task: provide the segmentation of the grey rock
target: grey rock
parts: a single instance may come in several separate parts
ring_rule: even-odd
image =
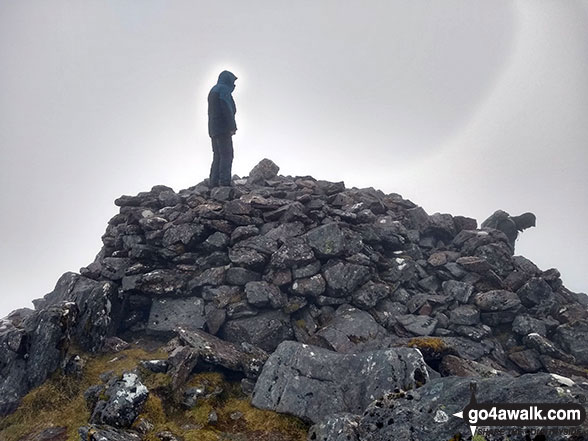
[[[163,373],[167,372],[169,364],[167,360],[144,360],[139,362],[140,366],[152,372],[157,373]]]
[[[206,319],[206,328],[209,333],[213,335],[216,335],[226,320],[227,314],[225,309],[220,309],[215,307],[213,306],[209,308],[205,308],[206,314],[205,321]]]
[[[202,331],[194,331],[180,330],[178,334],[181,341],[195,350],[202,359],[209,363],[235,371],[242,372],[250,378],[255,378],[259,375],[261,368],[268,358],[268,354],[261,349],[247,345],[240,347],[232,343],[224,341]]]
[[[509,354],[509,359],[515,363],[523,372],[529,373],[533,373],[537,372],[543,368],[542,364],[539,358],[539,354],[534,350],[523,350],[525,351],[520,351]]]
[[[214,303],[217,308],[224,308],[228,305],[243,300],[245,296],[241,288],[237,286],[222,285],[217,287],[204,287],[202,291],[202,297],[205,301]]]
[[[367,266],[346,263],[344,262],[338,262],[323,270],[323,275],[327,283],[329,291],[329,295],[335,297],[342,297],[346,295],[351,294],[360,286],[367,282],[370,277],[370,270]]]
[[[466,304],[469,300],[474,291],[474,287],[470,284],[463,282],[453,280],[449,280],[442,283],[442,288],[445,294],[461,303]]]
[[[532,278],[521,288],[517,292],[522,304],[526,307],[530,308],[537,305],[550,298],[553,294],[552,290],[548,283],[540,278]]]
[[[188,289],[190,292],[194,292],[196,288],[208,285],[215,286],[224,285],[227,273],[227,269],[224,265],[220,267],[206,269],[200,274],[188,282]]]
[[[472,360],[466,360],[450,354],[445,356],[444,356],[441,362],[439,370],[443,376],[476,377],[491,377],[505,374],[502,372]]]
[[[368,313],[348,305],[342,305],[337,310],[330,323],[321,329],[316,334],[316,338],[320,341],[327,347],[337,352],[348,353],[384,347],[388,335],[385,329],[375,321],[373,317]]]
[[[165,231],[162,241],[162,245],[168,248],[179,244],[183,246],[185,250],[193,249],[196,245],[202,241],[205,230],[203,226],[198,224],[194,224],[186,224],[174,225],[167,229]]]
[[[137,374],[130,372],[125,372],[122,377],[107,388],[104,393],[105,399],[99,400],[93,410],[90,420],[91,424],[106,424],[118,428],[129,428],[140,413],[149,393],[147,389],[141,382]]]
[[[484,312],[488,311],[490,312],[510,310],[517,309],[520,305],[520,300],[516,293],[503,290],[494,290],[480,293],[479,293],[474,296],[474,302],[479,309]]]
[[[178,346],[171,352],[167,361],[169,366],[167,372],[171,379],[171,386],[173,393],[181,389],[194,369],[198,362],[199,353],[193,348],[186,346]]]
[[[287,240],[271,257],[271,265],[278,268],[282,268],[305,265],[315,261],[315,256],[310,245],[300,238],[293,238]]]
[[[317,256],[323,258],[333,257],[342,255],[345,249],[345,237],[337,223],[329,223],[310,230],[306,235],[308,243],[314,251]]]
[[[281,224],[276,227],[271,229],[264,234],[264,236],[270,239],[283,243],[288,239],[302,235],[305,231],[305,225],[301,222],[298,221],[294,222],[289,222]]]
[[[399,439],[415,441],[448,440],[459,434],[461,439],[469,439],[471,435],[470,429],[463,419],[453,417],[454,413],[461,412],[469,402],[471,378],[445,377],[433,380],[420,388],[402,393],[391,394],[371,404],[367,409],[359,424],[360,439],[367,441],[386,441]],[[476,397],[478,402],[503,403],[533,403],[538,401],[536,397],[541,397],[541,402],[560,403],[575,402],[575,395],[584,393],[578,385],[569,386],[569,382],[565,378],[561,381],[550,374],[529,374],[516,378],[505,376],[476,379],[477,389]],[[503,439],[503,435],[485,435],[486,441],[498,441]],[[564,436],[553,438],[557,441],[563,441]],[[585,422],[582,430],[586,430]]]
[[[264,366],[253,393],[252,404],[256,407],[294,415],[313,422],[317,422],[330,415],[342,412],[361,413],[371,401],[399,387],[410,388],[428,381],[428,371],[419,351],[411,348],[400,348],[356,354],[340,354],[321,348],[294,342],[283,342],[270,357]]]
[[[87,425],[89,426],[84,426],[78,429],[81,441],[141,441],[141,437],[136,433],[132,431],[127,431],[105,426],[101,426]]]
[[[389,330],[397,321],[397,317],[408,313],[407,306],[401,303],[393,301],[389,299],[385,299],[378,303],[374,310],[371,311],[371,313],[378,323]]]
[[[151,296],[167,296],[180,295],[184,292],[186,284],[186,276],[172,270],[158,269],[147,273],[122,277],[122,287],[123,291],[136,291]]]
[[[292,292],[296,294],[304,296],[317,297],[324,293],[326,289],[326,282],[321,274],[317,274],[309,278],[296,280],[292,285]]]
[[[293,338],[293,331],[290,322],[289,316],[280,311],[271,311],[262,313],[254,317],[244,318],[234,320],[230,320],[225,323],[221,331],[221,336],[224,340],[238,344],[243,343],[248,343],[258,347],[268,352],[272,352],[282,341]]]
[[[265,180],[270,180],[276,177],[279,170],[279,167],[272,161],[264,157],[250,172],[247,180],[247,184],[250,185],[263,184]]]
[[[557,328],[553,338],[556,343],[565,351],[575,357],[576,361],[580,364],[584,365],[588,365],[588,322],[583,320],[562,325]]]
[[[253,281],[257,281],[261,279],[261,275],[259,273],[249,270],[245,268],[236,267],[232,267],[227,270],[226,275],[226,282],[230,285],[244,286],[248,283]]]
[[[536,350],[539,354],[546,355],[570,363],[575,363],[576,361],[574,356],[557,348],[556,346],[545,337],[537,333],[530,333],[523,338],[523,343],[529,348]]]
[[[324,441],[359,441],[358,427],[358,423],[360,419],[359,415],[347,413],[340,413],[328,416],[318,423],[309,428],[308,441],[313,441],[317,440]]]
[[[456,308],[450,311],[450,320],[451,324],[460,325],[465,325],[469,326],[478,324],[480,321],[480,315],[479,311],[475,306],[471,305],[464,305]]]
[[[352,295],[352,303],[356,306],[363,309],[370,309],[374,307],[382,300],[390,296],[392,289],[387,285],[370,281],[357,289]]]
[[[167,298],[155,299],[152,305],[146,330],[150,333],[155,334],[169,334],[179,327],[192,330],[197,329],[202,329],[206,321],[204,310],[204,302],[201,298],[193,297],[187,298]]]
[[[287,302],[287,298],[285,294],[281,292],[277,286],[268,283],[264,281],[255,281],[249,282],[245,285],[245,291],[248,303],[257,307],[263,307],[271,305],[272,307],[277,308],[284,306]]]
[[[431,335],[434,331],[437,325],[437,320],[433,318],[427,316],[407,314],[408,315],[399,316],[398,321],[407,331],[419,336],[426,336]]]
[[[295,279],[307,278],[317,274],[320,271],[321,267],[320,261],[317,260],[306,265],[292,269],[292,277]]]
[[[514,320],[512,324],[512,331],[521,336],[525,336],[531,333],[536,333],[540,335],[545,337],[547,334],[547,327],[543,321],[535,318],[526,314],[519,314]]]

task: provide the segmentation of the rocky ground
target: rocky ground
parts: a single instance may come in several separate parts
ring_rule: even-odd
[[[305,177],[279,177],[277,165],[265,159],[244,179],[234,179],[233,186],[210,189],[205,182],[177,193],[165,186],[114,201],[121,211],[109,221],[97,259],[78,273],[64,273],[51,293],[35,302],[35,310],[19,309],[0,321],[0,441],[253,440],[370,441],[389,440],[472,440],[469,426],[452,415],[468,405],[470,383],[478,384],[478,402],[583,402],[588,390],[588,296],[567,291],[556,268],[543,271],[523,256],[515,256],[500,230],[479,230],[475,219],[447,214],[427,214],[422,208],[398,195]],[[489,435],[487,441],[506,439],[503,435]],[[547,439],[588,439],[562,436]]]

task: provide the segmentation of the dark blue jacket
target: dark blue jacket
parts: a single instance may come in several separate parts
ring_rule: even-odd
[[[235,87],[234,83],[237,78],[234,74],[228,71],[224,71],[220,73],[217,84],[211,90],[208,96],[208,128],[210,137],[231,134],[237,130],[235,119],[236,108],[235,103],[231,94]]]

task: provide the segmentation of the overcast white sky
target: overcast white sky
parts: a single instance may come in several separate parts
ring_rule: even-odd
[[[117,211],[112,201],[121,194],[133,194],[163,183],[179,191],[207,177],[212,154],[206,128],[206,95],[221,70],[229,69],[239,77],[234,95],[238,109],[234,172],[244,176],[262,157],[271,157],[281,168],[281,173],[344,181],[349,186],[371,186],[404,195],[428,211],[470,216],[482,221],[498,207],[516,215],[529,210],[537,213],[537,228],[526,231],[517,242],[517,251],[545,269],[557,266],[568,289],[587,292],[588,146],[588,2],[579,0],[465,0],[301,1],[83,0],[26,1],[0,0],[0,231],[0,317],[50,291],[62,273],[89,264],[99,250],[106,223]]]

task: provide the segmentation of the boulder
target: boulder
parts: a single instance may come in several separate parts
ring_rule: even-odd
[[[318,257],[323,258],[327,258],[342,255],[345,249],[345,237],[337,223],[329,223],[310,230],[306,235],[308,243]]]
[[[249,176],[247,180],[248,185],[264,184],[265,180],[270,180],[276,177],[279,170],[279,166],[278,166],[272,161],[270,159],[264,158],[250,171]]]
[[[321,348],[294,342],[283,342],[266,362],[258,379],[253,393],[252,404],[256,407],[294,415],[309,421],[317,422],[328,416],[342,412],[361,414],[370,402],[397,388],[413,388],[427,382],[429,378],[426,366],[419,351],[411,348],[399,348],[355,354],[340,354]]]
[[[227,321],[223,326],[220,332],[222,338],[227,341],[239,344],[244,343],[248,343],[258,347],[268,352],[272,352],[282,341],[293,338],[293,332],[289,316],[281,311],[268,311],[260,314],[254,317],[250,317]]]
[[[99,400],[93,410],[90,420],[91,424],[106,424],[118,428],[130,428],[136,418],[141,412],[144,404],[148,397],[149,393],[148,389],[143,385],[136,373],[130,372],[125,372],[121,378],[114,381],[104,392],[104,399]]]
[[[264,351],[250,345],[242,345],[241,347],[232,343],[224,341],[202,331],[190,331],[182,329],[178,331],[178,335],[181,341],[188,345],[196,351],[200,358],[209,363],[235,371],[242,372],[251,378],[255,378],[259,375],[261,368],[268,358],[268,354]]]
[[[151,308],[146,330],[150,334],[171,334],[175,329],[179,327],[191,330],[198,329],[202,329],[206,321],[204,309],[204,301],[200,298],[192,297],[186,298],[162,298],[154,300]]]
[[[380,348],[386,345],[388,334],[386,329],[379,325],[369,313],[348,305],[342,305],[337,309],[335,314],[331,321],[325,326],[316,332],[313,340],[321,345],[337,352],[346,353],[358,352],[369,349]]]
[[[410,391],[388,394],[383,398],[372,403],[366,410],[359,422],[359,439],[367,441],[387,441],[399,439],[415,441],[470,439],[471,435],[470,428],[463,419],[453,415],[462,411],[469,402],[471,378],[453,377],[446,377],[432,380],[422,387]],[[577,395],[584,395],[583,389],[568,379],[547,374],[527,374],[520,377],[500,376],[476,379],[477,389],[476,396],[477,402],[502,403],[535,403],[539,402],[558,403],[575,403]],[[503,434],[497,435],[484,434],[485,441],[499,441],[504,439]],[[562,441],[568,437],[563,436],[552,438],[557,441]],[[588,425],[585,421],[581,428],[585,432]]]

